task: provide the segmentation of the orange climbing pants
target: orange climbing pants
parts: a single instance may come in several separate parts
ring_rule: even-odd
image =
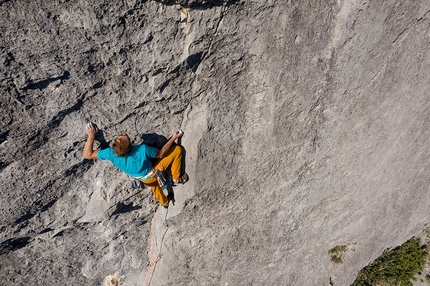
[[[173,145],[165,157],[153,161],[153,166],[154,170],[160,170],[164,172],[170,167],[172,180],[176,180],[179,179],[181,171],[182,155],[182,148],[178,145]],[[160,203],[163,207],[164,206],[168,205],[169,201],[160,186],[157,180],[154,175],[148,179],[142,182],[146,185],[150,187],[155,197]]]

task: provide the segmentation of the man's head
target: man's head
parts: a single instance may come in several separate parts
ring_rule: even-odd
[[[112,147],[115,153],[120,156],[126,156],[130,153],[132,146],[131,141],[128,135],[124,132],[115,139],[113,143]]]

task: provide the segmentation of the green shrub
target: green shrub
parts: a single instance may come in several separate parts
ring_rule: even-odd
[[[403,244],[392,249],[384,251],[382,255],[373,262],[361,270],[358,274],[356,279],[352,285],[355,286],[391,285],[409,286],[412,285],[411,281],[418,272],[422,270],[423,266],[426,261],[427,253],[424,248],[420,244],[420,240],[416,238],[411,238]]]
[[[335,263],[342,263],[342,255],[347,249],[348,248],[344,245],[338,245],[329,250],[328,252],[331,256],[331,261]]]

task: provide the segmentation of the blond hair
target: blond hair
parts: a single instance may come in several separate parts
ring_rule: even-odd
[[[117,138],[113,143],[112,147],[115,153],[119,156],[125,157],[126,156],[130,153],[132,146],[130,140],[122,140],[119,138]]]

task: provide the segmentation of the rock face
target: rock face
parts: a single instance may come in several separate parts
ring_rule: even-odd
[[[197,0],[171,1],[27,1],[0,1],[1,62],[0,199],[0,274],[5,285],[350,285],[359,270],[380,255],[384,249],[397,245],[420,232],[430,220],[429,166],[430,162],[430,91],[428,77],[430,70],[430,1],[276,1],[201,1]],[[165,210],[159,207],[154,217],[152,195],[149,189],[133,190],[127,176],[106,162],[82,160],[82,152],[86,139],[84,127],[89,120],[100,126],[96,147],[104,148],[125,129],[135,143],[159,144],[180,126],[186,132],[180,144],[186,149],[186,169],[191,179],[187,184],[175,188],[176,203]],[[341,263],[331,263],[328,251],[338,245],[347,246]]]

